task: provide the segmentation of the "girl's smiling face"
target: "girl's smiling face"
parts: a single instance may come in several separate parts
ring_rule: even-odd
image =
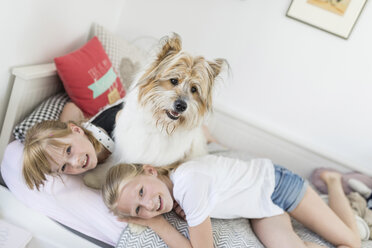
[[[145,173],[132,179],[124,186],[119,195],[117,203],[117,210],[126,215],[147,219],[166,213],[172,210],[173,206],[172,189],[172,184],[168,177],[164,177],[163,180],[158,177],[158,174],[155,168],[149,165],[144,165],[144,169]]]
[[[55,161],[50,161],[52,171],[59,173],[68,174],[80,174],[92,169],[96,167],[98,161],[96,152],[93,145],[89,140],[81,128],[73,124],[69,124],[69,128],[71,128],[72,133],[62,138],[56,138],[56,141],[66,144],[66,146],[62,148],[52,147],[47,147],[46,149],[49,154],[53,159]]]

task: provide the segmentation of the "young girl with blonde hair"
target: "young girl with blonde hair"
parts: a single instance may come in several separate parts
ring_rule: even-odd
[[[213,247],[212,228],[210,218],[219,218],[223,219],[242,218],[250,219],[253,230],[265,247],[283,247],[287,248],[320,247],[319,245],[302,241],[293,230],[289,216],[293,217],[307,227],[338,247],[360,248],[361,242],[354,215],[341,186],[341,174],[330,171],[324,171],[320,178],[327,184],[329,193],[329,207],[301,177],[280,166],[275,165],[268,159],[254,159],[246,161],[218,156],[208,155],[184,163],[174,170],[169,170],[148,165],[121,164],[111,168],[107,175],[106,182],[102,190],[104,201],[110,210],[123,221],[148,226],[154,230],[164,241],[170,247]],[[189,228],[189,240],[182,235],[161,216],[172,210],[175,199],[184,211]]]
[[[65,105],[59,120],[52,120],[44,121],[35,125],[27,131],[24,147],[23,166],[23,176],[29,188],[33,189],[35,186],[37,190],[44,184],[47,179],[46,175],[51,175],[68,174],[72,175],[81,174],[96,167],[100,163],[104,161],[111,153],[114,147],[114,143],[112,137],[112,133],[117,116],[122,107],[122,103],[115,104],[102,111],[88,122],[83,123],[84,117],[82,112],[74,103],[70,102]]]

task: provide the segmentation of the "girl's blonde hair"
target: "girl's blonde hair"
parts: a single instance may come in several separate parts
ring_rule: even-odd
[[[103,200],[106,205],[113,214],[119,217],[125,217],[129,215],[120,212],[117,208],[117,204],[119,196],[124,186],[128,184],[132,179],[144,173],[143,164],[119,164],[109,169],[106,177],[106,181],[102,188],[102,192]],[[170,171],[177,168],[178,164],[168,166],[164,167],[155,167],[155,168],[160,176],[169,176]]]
[[[35,125],[27,131],[23,156],[23,176],[28,187],[32,189],[36,187],[38,191],[40,187],[46,180],[46,175],[50,175],[54,174],[51,168],[50,160],[51,161],[55,162],[52,155],[46,150],[47,147],[64,148],[68,144],[55,140],[58,138],[62,138],[72,133],[72,131],[69,127],[70,123],[82,128],[85,134],[98,154],[102,150],[102,145],[94,137],[90,132],[72,121],[67,123],[55,120],[47,120]]]

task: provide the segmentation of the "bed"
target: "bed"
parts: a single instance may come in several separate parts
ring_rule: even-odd
[[[22,180],[21,167],[23,144],[14,138],[12,134],[13,128],[44,100],[58,92],[64,91],[54,63],[44,64],[13,68],[14,82],[0,138],[0,150],[1,172],[7,187],[20,202],[30,208],[62,224],[77,235],[75,240],[89,240],[90,243],[85,243],[84,247],[144,247],[166,247],[160,238],[149,229],[141,233],[132,233],[126,224],[119,222],[107,211],[100,198],[100,192],[87,188],[79,177],[65,177],[62,184],[54,181],[42,192],[30,191]],[[311,171],[320,165],[344,171],[350,170],[343,165],[282,138],[237,117],[232,110],[226,108],[221,101],[216,101],[214,112],[208,119],[208,126],[212,134],[221,143],[230,148],[229,150],[211,147],[211,152],[244,159],[248,159],[252,157],[270,157],[275,163],[282,164],[306,178],[310,175]],[[247,220],[242,219],[230,220],[222,220],[212,219],[215,243],[217,247],[263,247],[254,235]],[[305,240],[312,241],[329,247],[333,247],[295,221],[293,221],[296,232]],[[169,213],[166,217],[173,225],[187,236],[187,225],[173,213]],[[364,241],[362,247],[372,247],[372,241]],[[7,207],[7,200],[2,202],[2,207]],[[66,192],[65,186],[69,189],[73,194]],[[72,206],[77,210],[71,210]]]
[[[12,71],[15,76],[13,88],[0,140],[0,155],[2,162],[2,171],[5,182],[15,180],[8,180],[9,176],[15,173],[9,173],[8,169],[21,166],[21,154],[23,146],[19,141],[14,141],[11,133],[14,126],[21,120],[44,99],[62,90],[61,84],[57,76],[54,63],[16,68]],[[271,151],[273,157],[284,164],[291,164],[292,156],[297,160],[319,161],[328,162],[327,165],[340,169],[345,169],[304,149],[252,126],[229,115],[217,107],[209,121],[209,126],[212,133],[220,142],[234,148],[233,150],[216,151],[227,156],[240,157],[248,160],[252,155],[269,156]],[[149,229],[140,234],[134,234],[125,225],[119,226],[113,221],[115,231],[106,232],[99,235],[90,233],[89,229],[66,221],[72,218],[53,213],[59,210],[48,211],[45,206],[35,205],[30,206],[27,197],[39,197],[35,194],[25,195],[25,184],[21,190],[22,178],[19,185],[11,184],[7,185],[16,198],[30,207],[71,228],[75,229],[86,238],[102,247],[115,245],[118,239],[117,247],[140,247],[145,243],[152,243],[154,247],[164,247],[162,241]],[[246,220],[213,220],[213,224],[215,235],[220,238],[216,240],[220,247],[234,247],[225,244],[237,244],[249,247],[261,247],[253,234]],[[319,243],[329,245],[297,223],[293,225],[303,238],[309,240],[315,240]],[[186,233],[186,224],[178,219],[172,212],[167,217],[171,223],[177,226],[182,232]],[[312,169],[308,167],[300,168],[292,166],[294,170],[306,177]],[[364,242],[363,247],[372,247],[371,242]],[[226,126],[233,126],[237,128],[229,128],[229,133],[225,135]],[[86,226],[92,225],[93,220],[86,220]],[[280,151],[273,152],[274,147],[280,146]],[[249,237],[249,242],[241,237]],[[222,236],[225,243],[219,240]],[[280,156],[274,155],[280,152]]]

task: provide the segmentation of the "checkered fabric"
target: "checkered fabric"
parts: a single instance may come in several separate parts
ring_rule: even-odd
[[[92,37],[97,36],[105,50],[117,74],[122,82],[127,82],[123,77],[120,72],[120,66],[123,58],[129,59],[133,64],[139,63],[142,66],[145,62],[148,56],[147,52],[139,48],[127,41],[121,38],[110,32],[103,27],[95,23],[94,22],[92,30]],[[129,85],[124,85],[124,89],[128,89]]]
[[[45,120],[58,120],[64,106],[70,99],[64,91],[63,93],[59,93],[50,97],[44,101],[26,118],[13,129],[13,134],[16,139],[24,142],[27,131],[30,128],[34,125],[41,122]]]

